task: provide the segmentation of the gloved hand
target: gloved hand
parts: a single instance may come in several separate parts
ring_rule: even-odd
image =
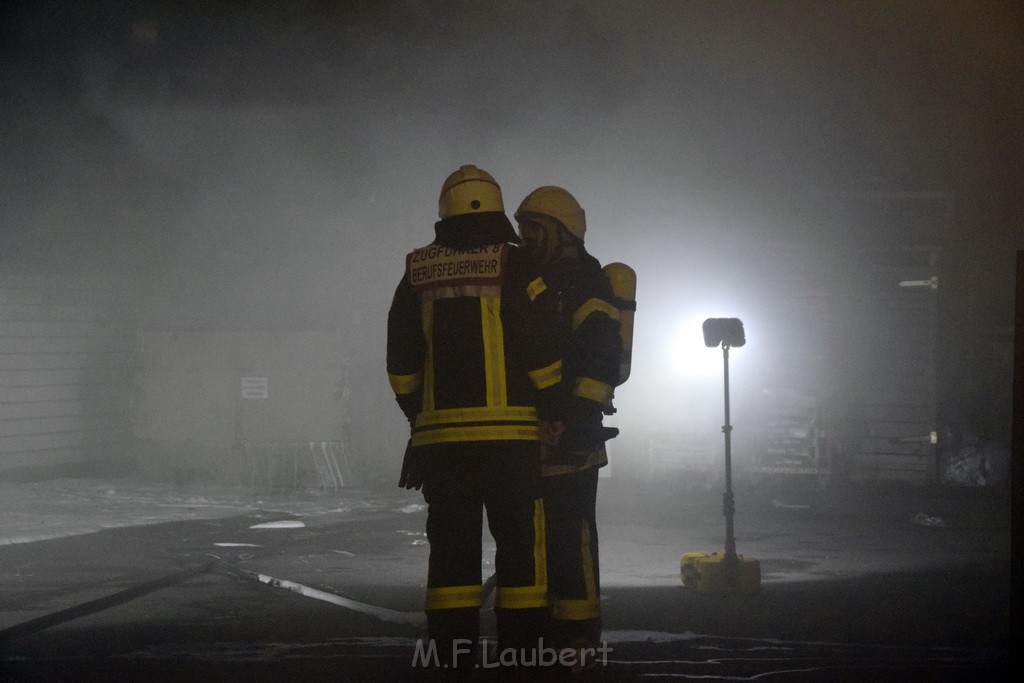
[[[565,427],[563,422],[558,420],[545,420],[541,419],[539,422],[539,438],[542,446],[549,448],[553,448],[558,445],[565,431]]]
[[[418,457],[414,453],[412,448],[410,439],[407,445],[403,459],[402,467],[398,487],[410,490],[420,490],[423,484],[422,473],[417,466]]]
[[[555,447],[546,449],[545,461],[554,464],[565,464],[578,467],[584,464],[591,453],[602,446],[604,442],[618,435],[618,428],[605,427],[599,424],[585,425],[571,425],[565,429],[564,433]]]

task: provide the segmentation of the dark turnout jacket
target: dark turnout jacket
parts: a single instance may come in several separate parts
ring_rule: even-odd
[[[395,292],[388,318],[387,372],[398,403],[412,425],[412,447],[465,442],[538,441],[538,419],[561,419],[566,401],[558,336],[559,318],[546,284],[521,248],[509,221],[501,212],[457,216],[437,222],[435,241],[407,255],[405,272]]]
[[[620,331],[620,313],[614,303],[616,299],[597,259],[584,251],[578,257],[555,260],[543,268],[542,275],[561,315],[564,365],[563,375],[570,397],[565,421],[569,431],[564,448],[576,453],[570,453],[567,460],[546,462],[544,468],[546,476],[606,465],[607,457],[604,446],[585,439],[573,444],[574,436],[581,430],[592,435],[601,427],[604,408],[610,407],[613,391],[618,377],[622,350]]]

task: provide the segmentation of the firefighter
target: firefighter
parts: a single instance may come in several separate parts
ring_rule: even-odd
[[[543,628],[547,605],[543,502],[540,495],[540,434],[558,434],[566,400],[555,328],[558,320],[551,296],[505,214],[500,187],[489,173],[467,164],[447,177],[441,190],[434,242],[407,255],[405,273],[396,289],[388,317],[387,372],[398,403],[412,428],[400,486],[422,489],[428,508],[426,527],[430,550],[425,609],[428,633],[439,653],[438,663],[450,672],[474,668],[483,593],[481,579],[483,509],[496,545],[495,569],[496,579],[495,606],[499,650],[536,647]]]
[[[601,629],[600,585],[596,501],[599,468],[608,463],[604,440],[618,431],[602,427],[603,414],[611,412],[612,391],[619,382],[623,343],[620,333],[620,313],[615,296],[598,260],[588,253],[583,243],[586,229],[585,212],[570,193],[558,187],[544,185],[525,197],[515,214],[526,250],[539,262],[543,279],[555,297],[562,321],[564,356],[563,378],[572,392],[564,423],[566,432],[557,448],[544,448],[543,485],[547,527],[548,576],[553,646],[581,651],[599,644]]]

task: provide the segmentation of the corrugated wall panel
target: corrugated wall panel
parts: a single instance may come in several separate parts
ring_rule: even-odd
[[[758,302],[773,318],[766,338],[752,338],[752,347],[766,351],[766,385],[780,390],[765,395],[762,414],[773,414],[767,402],[789,390],[817,403],[819,420],[832,448],[834,469],[853,479],[901,479],[923,483],[935,480],[936,446],[931,437],[937,431],[936,376],[937,292],[931,284],[938,271],[939,253],[935,248],[869,247],[821,249],[811,243],[786,243],[764,247],[763,270],[752,279],[761,286]],[[751,447],[759,453],[760,443],[753,438]]]
[[[861,479],[897,479],[920,482],[934,481],[936,476],[936,365],[937,291],[928,286],[901,286],[901,282],[928,282],[937,272],[938,250],[922,249],[867,250],[861,254],[856,286],[851,288],[846,315],[853,321],[866,321],[851,329],[849,356],[857,363],[851,367],[861,370],[850,386],[858,439],[848,464],[850,477]]]
[[[374,426],[396,415],[391,396],[383,407],[366,397],[390,394],[380,368],[345,355],[342,334],[334,330],[252,330],[235,332],[142,330],[138,336],[133,417],[137,465],[145,475],[164,479],[180,473],[232,481],[250,481],[249,466],[237,448],[243,441],[252,452],[285,447],[301,454],[302,462],[310,462],[309,443],[339,442],[346,458],[368,453],[359,466],[360,476],[376,476],[377,468],[390,474],[398,466],[405,442],[400,429],[374,430]],[[242,394],[242,378],[254,378],[266,390],[259,397]]]
[[[91,338],[33,337],[5,336],[0,331],[0,354],[70,354],[114,351],[122,347],[111,340],[98,340]],[[0,330],[4,323],[0,321]]]
[[[72,432],[84,431],[94,416],[78,415],[43,417],[28,417],[17,419],[10,419],[0,420],[0,437],[19,435],[25,435]]]
[[[0,371],[9,370],[44,370],[68,368],[111,368],[124,365],[124,351],[110,352],[76,353],[12,353],[0,354]]]
[[[0,421],[33,418],[62,417],[81,415],[123,415],[124,399],[122,394],[118,393],[107,397],[94,396],[87,403],[80,400],[63,400],[20,402],[0,401]]]
[[[102,400],[107,398],[124,397],[126,388],[122,383],[88,384],[83,383],[51,386],[1,387],[3,394],[2,403],[13,403],[63,401],[91,402],[95,400]]]
[[[24,451],[4,454],[4,458],[0,467],[0,472],[31,468],[35,469],[42,468],[53,468],[58,469],[63,465],[76,462],[80,458],[81,448],[75,447],[61,449]]]
[[[23,468],[55,468],[77,466],[97,461],[125,459],[130,441],[128,403],[130,384],[130,327],[119,315],[110,293],[94,283],[73,283],[64,286],[39,278],[0,282],[0,472]]]

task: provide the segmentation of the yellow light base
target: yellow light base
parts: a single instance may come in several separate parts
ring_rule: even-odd
[[[761,577],[759,560],[737,554],[738,563],[735,577],[728,577],[725,570],[725,552],[710,553],[690,552],[682,555],[680,563],[681,578],[684,586],[700,592],[754,594],[759,593]]]

